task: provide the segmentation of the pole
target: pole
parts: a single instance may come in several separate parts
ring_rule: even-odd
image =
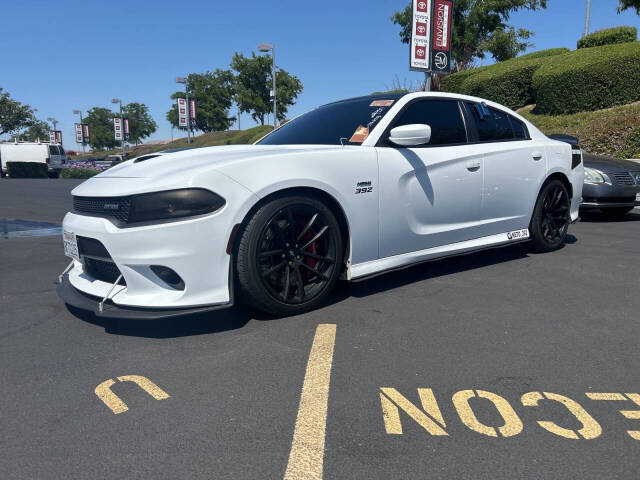
[[[277,128],[277,121],[276,86],[276,74],[275,51],[275,44],[272,48],[272,59],[273,63],[272,67],[273,73],[272,71],[273,83],[273,101],[274,129]]]
[[[586,15],[584,36],[588,35],[589,34],[590,22],[590,14],[591,0],[587,0],[587,6]]]
[[[425,82],[424,91],[427,92],[431,91],[431,73],[427,72],[425,72]]]
[[[124,124],[124,120],[122,112],[122,102],[123,101],[119,100],[120,112],[121,125],[122,143],[122,159],[124,162],[125,158],[125,149],[124,130],[123,132]]]
[[[188,144],[191,144],[191,135],[190,137],[191,129],[191,122],[189,108],[189,99],[186,80],[185,82],[185,86],[186,106],[187,128],[188,140]]]
[[[238,106],[238,128],[239,132],[241,130],[240,117],[240,110]]]

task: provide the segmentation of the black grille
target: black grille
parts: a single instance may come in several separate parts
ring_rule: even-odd
[[[87,257],[83,257],[85,273],[94,278],[109,283],[114,283],[121,274],[115,263],[105,260],[100,260]],[[127,285],[123,277],[118,284],[122,285]]]
[[[112,217],[122,222],[127,222],[129,217],[131,206],[131,199],[127,197],[85,197],[73,196],[74,210],[79,213],[85,213],[98,216]]]
[[[624,173],[614,173],[612,174],[614,179],[617,184],[622,185],[634,185],[635,183],[633,178],[630,173],[622,172]]]

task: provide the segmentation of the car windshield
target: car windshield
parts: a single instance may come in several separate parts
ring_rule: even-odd
[[[336,102],[319,107],[288,122],[257,143],[263,145],[294,145],[305,144],[328,145],[358,145],[362,143],[373,129],[396,101],[405,94],[396,94],[368,96]]]

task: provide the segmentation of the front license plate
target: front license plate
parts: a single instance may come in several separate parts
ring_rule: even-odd
[[[80,261],[78,249],[76,236],[74,232],[63,231],[63,241],[64,251],[65,255],[74,259]]]
[[[640,202],[640,193],[637,193],[636,196],[635,200],[636,202]]]

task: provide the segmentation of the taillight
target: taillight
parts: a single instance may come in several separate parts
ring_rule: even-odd
[[[47,157],[46,159],[46,163],[49,164],[50,164],[50,158]]]

